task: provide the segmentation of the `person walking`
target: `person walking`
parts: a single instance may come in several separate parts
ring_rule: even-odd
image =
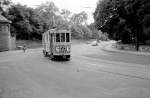
[[[23,46],[23,52],[25,52],[27,48],[25,44]]]

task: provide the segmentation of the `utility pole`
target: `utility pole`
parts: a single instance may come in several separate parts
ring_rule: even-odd
[[[55,29],[56,28],[56,24],[54,16],[53,17],[53,27],[51,28]]]
[[[136,51],[139,51],[139,31],[137,29],[136,34]]]

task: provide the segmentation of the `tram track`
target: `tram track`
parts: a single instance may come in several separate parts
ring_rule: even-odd
[[[133,78],[137,79],[146,80],[150,81],[149,70],[150,72],[150,67],[145,65],[145,66],[139,64],[135,64],[129,65],[129,63],[118,63],[105,60],[105,61],[99,59],[92,59],[88,57],[80,56],[81,57],[77,56],[74,56],[76,60],[80,59],[80,62],[77,63],[81,63],[78,65],[81,65],[87,68],[88,68],[88,70],[96,72],[104,72],[110,74],[117,75],[129,78]],[[93,64],[92,62],[91,62],[90,63],[86,61],[91,61],[93,60]],[[96,60],[96,63],[94,63],[95,62]],[[76,62],[75,60],[74,62]]]

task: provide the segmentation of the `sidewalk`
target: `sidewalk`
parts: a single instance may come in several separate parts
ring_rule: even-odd
[[[119,53],[132,54],[142,56],[150,56],[150,53],[146,52],[139,52],[141,51],[138,52],[134,51],[120,50],[114,47],[113,44],[114,43],[110,44],[109,44],[104,47],[103,48],[104,51],[113,52]]]

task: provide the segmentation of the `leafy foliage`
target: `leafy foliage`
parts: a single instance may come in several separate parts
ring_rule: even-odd
[[[5,13],[8,12],[8,7],[9,9],[12,3],[11,0],[1,0],[0,3],[0,11],[3,15],[5,11]]]
[[[70,18],[70,22],[71,28],[72,36],[76,38],[82,38],[87,39],[88,38],[92,38],[92,33],[91,29],[87,26],[87,13],[83,11],[82,12],[71,15],[73,16]]]
[[[66,29],[71,30],[73,39],[74,38],[83,38],[85,39],[90,38],[94,38],[93,34],[96,33],[98,34],[98,32],[95,28],[94,30],[87,25],[87,20],[88,16],[86,12],[82,11],[79,13],[72,13],[68,10],[64,9],[60,10],[59,9],[53,2],[46,2],[41,4],[34,9],[20,4],[15,4],[11,3],[11,5],[9,9],[8,8],[9,12],[5,13],[3,15],[11,21],[12,21],[11,28],[11,34],[16,36],[17,39],[30,39],[28,40],[41,39],[42,37],[42,33],[43,33],[49,29],[56,27],[60,29]],[[8,1],[10,0],[5,0]]]
[[[11,32],[14,36],[15,33],[18,39],[32,39],[32,35],[37,31],[39,31],[40,32],[42,28],[39,24],[40,24],[40,23],[37,17],[36,16],[36,12],[35,14],[34,9],[26,7],[27,6],[23,6],[19,4],[15,5],[14,5],[9,9],[9,13],[6,16],[8,19],[12,21],[11,28]],[[37,34],[39,34],[38,32]]]
[[[77,14],[74,14],[71,19],[71,21],[75,24],[79,25],[84,24],[86,24],[87,18],[87,13],[83,11]]]
[[[150,10],[150,1],[148,0],[100,0],[95,11],[94,15],[95,23],[98,29],[100,29],[103,31],[107,32],[109,35],[111,37],[117,40],[122,40],[123,43],[128,43],[135,42],[137,43],[142,42],[142,43],[147,40],[146,37],[146,36],[150,35],[148,30],[146,30],[150,25],[149,26],[150,13],[149,8]]]

